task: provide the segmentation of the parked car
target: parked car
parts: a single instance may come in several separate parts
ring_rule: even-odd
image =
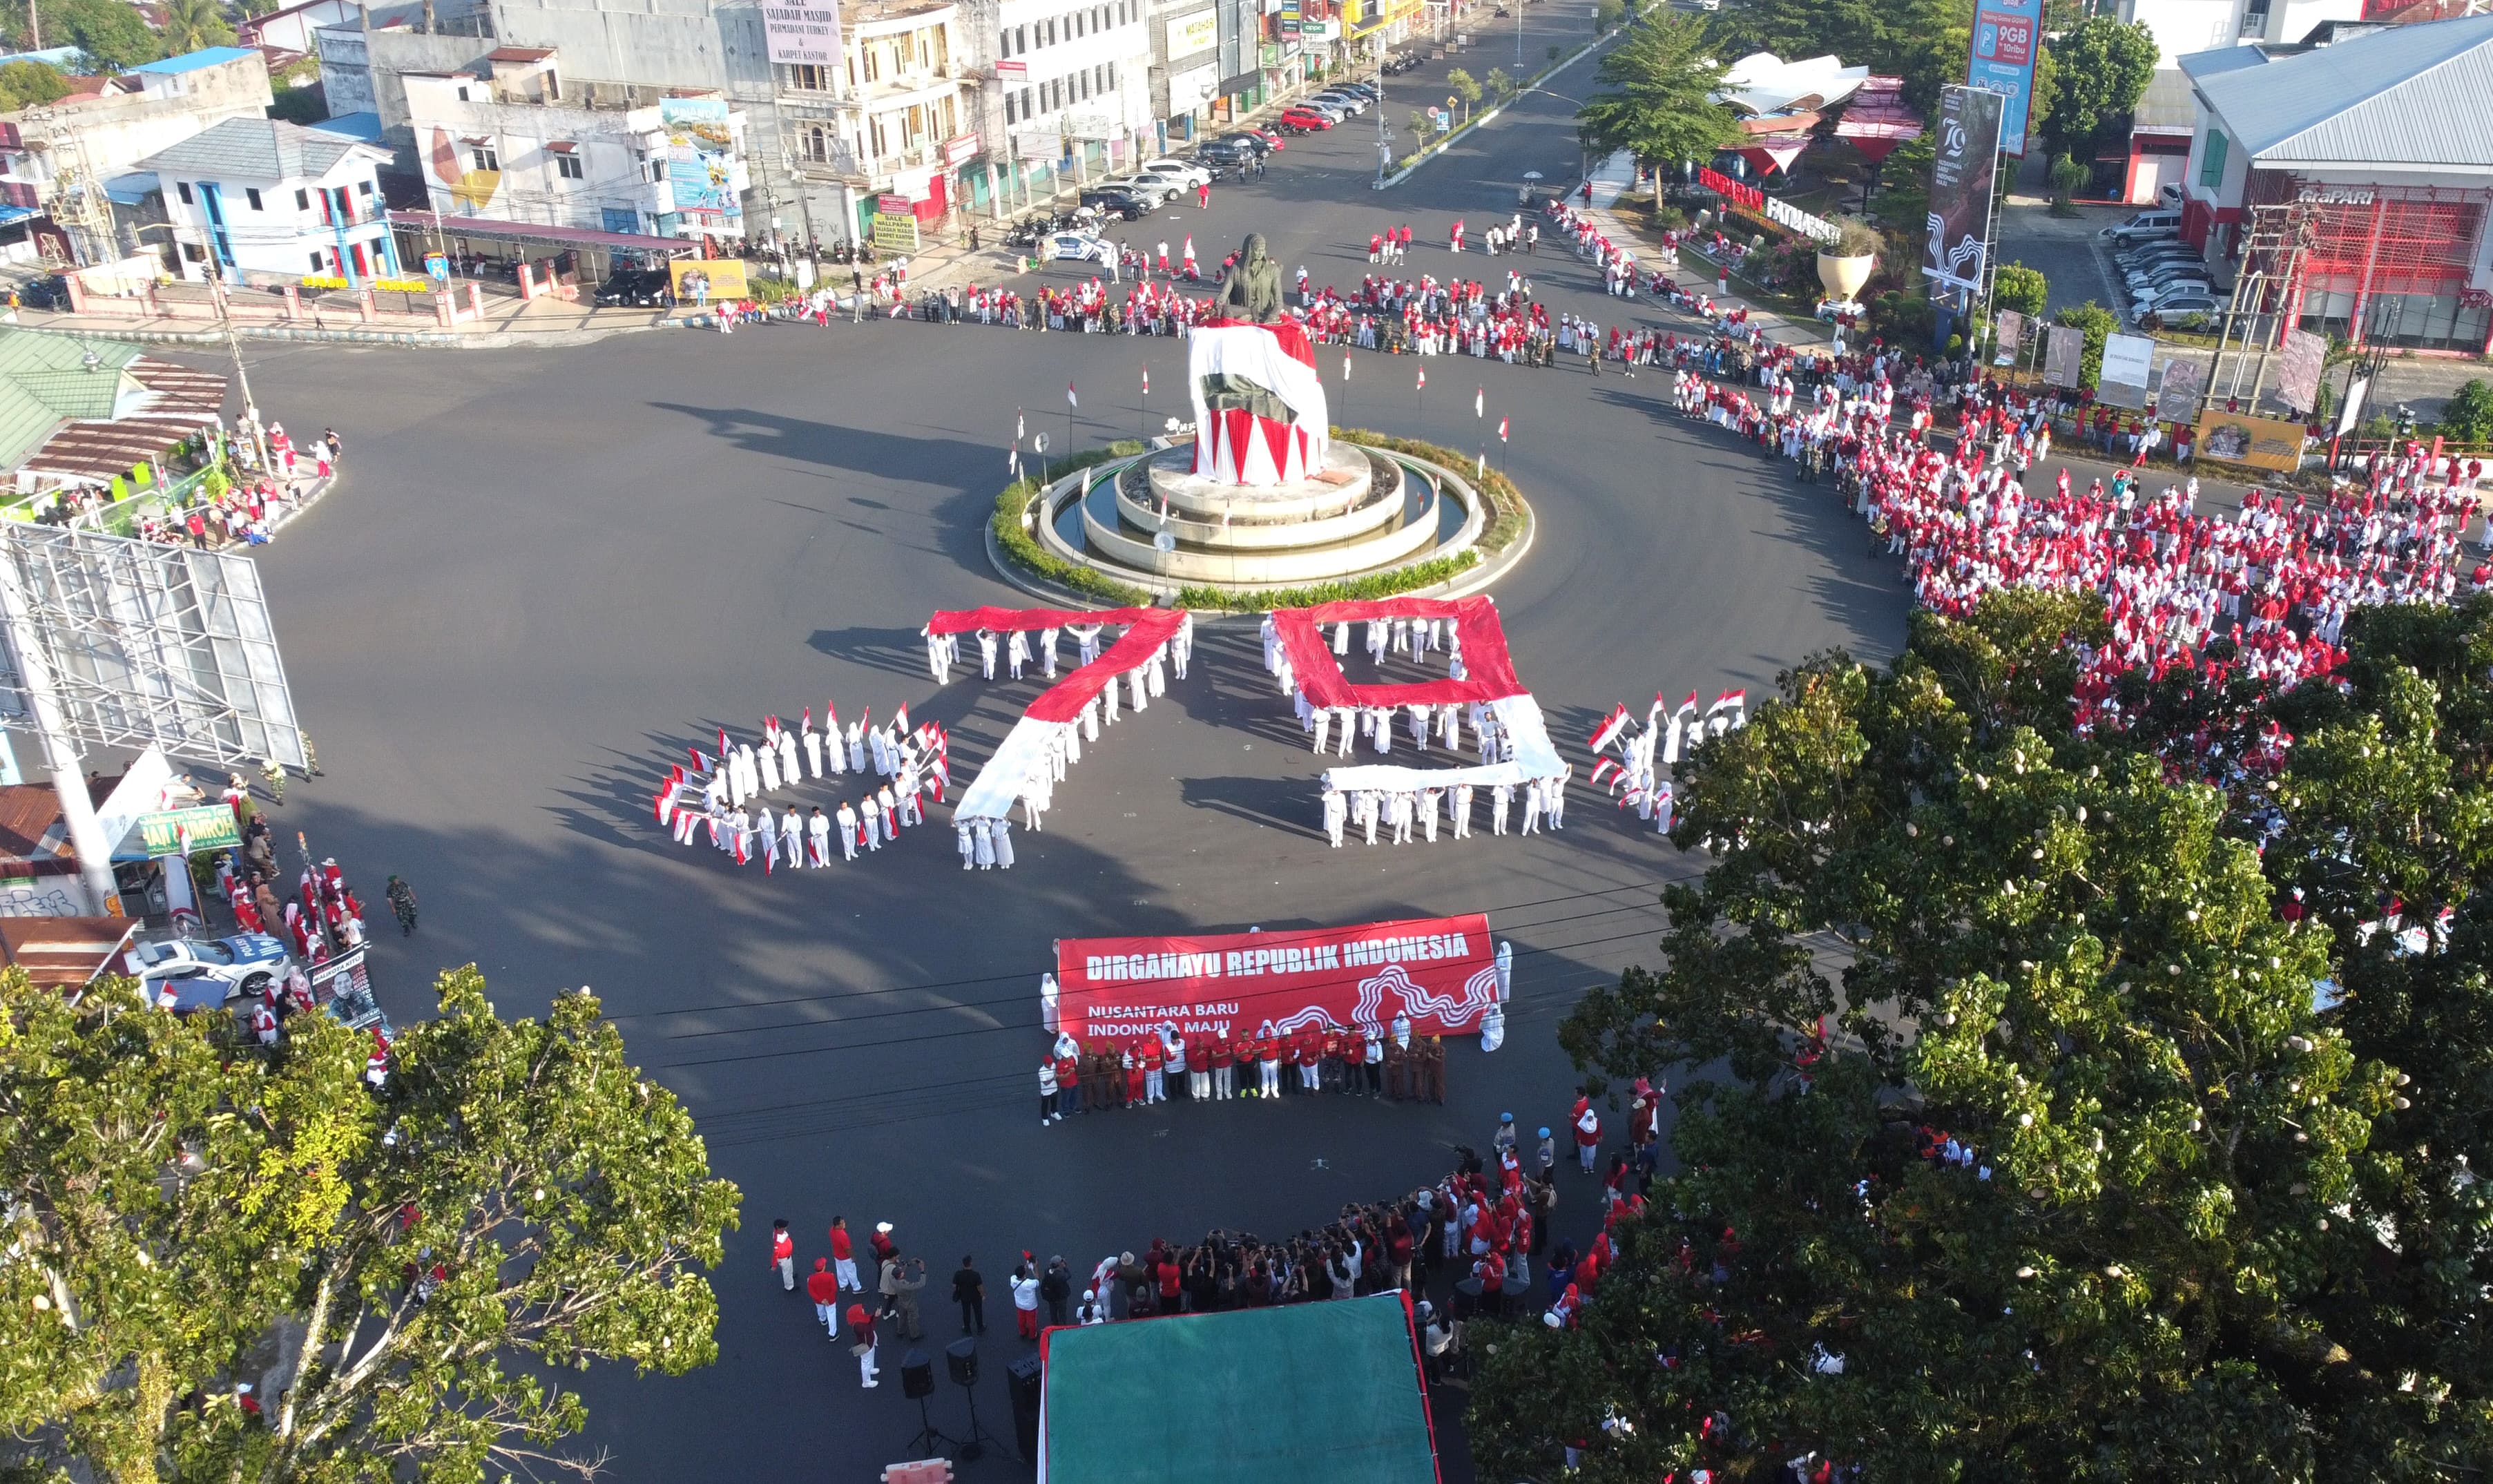
[[[1354,116],[1364,113],[1371,105],[1370,100],[1343,89],[1334,88],[1312,95],[1306,101],[1314,104],[1336,106]]]
[[[2141,269],[2149,269],[2178,262],[2205,266],[2204,257],[2184,244],[2175,241],[2157,249],[2148,249],[2116,255],[2116,262],[2124,273]]]
[[[1176,190],[1189,190],[1210,182],[1210,172],[1190,162],[1169,157],[1161,157],[1144,162],[1139,166],[1139,171],[1155,174],[1176,183]]]
[[[2134,305],[2131,316],[2132,321],[2143,324],[2152,319],[2157,325],[2178,327],[2180,323],[2195,322],[2195,318],[2216,315],[2222,311],[2224,305],[2211,294],[2204,293],[2174,294],[2170,299]]]
[[[2105,227],[2099,235],[2106,240],[2125,244],[2152,238],[2178,236],[2181,215],[2176,210],[2155,209],[2135,213],[2120,223]]]
[[[64,276],[56,273],[37,278],[19,287],[18,291],[20,303],[28,307],[49,310],[57,309],[66,310],[69,306],[68,291]]]
[[[1151,172],[1136,170],[1096,182],[1100,188],[1126,192],[1141,198],[1152,208],[1156,208],[1177,194],[1179,189],[1176,183],[1161,175]]]
[[[1123,221],[1136,221],[1151,214],[1156,204],[1134,192],[1105,187],[1096,187],[1082,191],[1079,198],[1080,204],[1105,217]]]
[[[150,998],[164,1008],[178,1011],[213,1008],[238,996],[261,994],[287,970],[289,963],[284,945],[271,935],[249,933],[217,940],[171,940],[138,945],[132,951],[139,967],[139,978]]]
[[[1224,135],[1206,143],[1206,148],[1216,145],[1246,149],[1258,155],[1269,155],[1279,148],[1279,139],[1260,132],[1241,131]]]
[[[654,307],[668,305],[672,300],[670,276],[664,272],[642,269],[625,269],[612,274],[595,291],[594,302],[602,306],[626,306]]]
[[[1332,129],[1336,121],[1334,117],[1318,110],[1292,106],[1279,116],[1278,123],[1285,130],[1298,133],[1306,133]]]
[[[2125,280],[2126,287],[2134,293],[2145,290],[2169,290],[2178,285],[2194,284],[2212,291],[2214,282],[2205,265],[2177,263],[2128,275]]]
[[[1335,84],[1331,90],[1353,95],[1363,99],[1371,105],[1381,101],[1381,91],[1374,83],[1366,81],[1347,81]]]
[[[1316,95],[1309,95],[1294,102],[1292,106],[1329,114],[1337,120],[1349,117],[1351,111],[1344,104]]]
[[[1066,260],[1106,262],[1112,258],[1115,250],[1105,240],[1095,233],[1084,231],[1058,231],[1046,238],[1047,247],[1046,257],[1050,260]]]

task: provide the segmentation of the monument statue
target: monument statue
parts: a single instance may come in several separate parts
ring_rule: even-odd
[[[1194,474],[1223,484],[1271,488],[1308,478],[1323,470],[1329,442],[1329,408],[1306,327],[1283,312],[1280,272],[1260,233],[1250,233],[1221,281],[1214,304],[1215,318],[1189,332],[1188,379],[1197,424]]]
[[[1224,273],[1215,303],[1219,318],[1268,324],[1279,317],[1283,303],[1279,265],[1270,257],[1265,240],[1261,233],[1247,233],[1238,257]]]

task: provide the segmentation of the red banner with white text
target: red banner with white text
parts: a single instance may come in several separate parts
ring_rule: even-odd
[[[1058,1025],[1080,1040],[1126,1039],[1173,1021],[1183,1034],[1253,1035],[1268,1021],[1282,1034],[1324,1024],[1390,1029],[1397,1015],[1407,1015],[1415,1034],[1476,1033],[1482,1013],[1499,999],[1494,950],[1484,914],[1446,918],[1392,921],[1345,926],[1179,937],[1066,939],[1057,941]]]

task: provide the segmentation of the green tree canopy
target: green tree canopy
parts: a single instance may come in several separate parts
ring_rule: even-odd
[[[2061,310],[2055,317],[2055,322],[2062,326],[2082,329],[2085,337],[2080,369],[2080,385],[2093,386],[2099,379],[2102,357],[2107,338],[2120,329],[2118,316],[2091,300],[2083,304]]]
[[[2445,406],[2440,424],[2444,436],[2456,440],[2468,442],[2493,441],[2493,388],[2480,379],[2470,379],[2461,385]],[[0,72],[0,81],[5,81],[5,72]]]
[[[1656,13],[1634,28],[1630,36],[1602,56],[1596,79],[1607,90],[1590,97],[1577,112],[1583,146],[1600,155],[1629,149],[1639,162],[1667,166],[1690,160],[1703,162],[1739,133],[1730,111],[1710,98],[1722,85],[1727,68],[1712,57],[1704,26],[1677,13]]]
[[[2025,316],[2039,318],[2048,304],[2049,287],[2047,277],[2039,270],[2016,261],[2000,265],[1996,272],[1993,292],[1993,304],[1996,309],[2016,311]]]
[[[1486,1477],[1544,1471],[1564,1440],[1590,1439],[1585,1484],[1627,1484],[1700,1464],[1748,1477],[1809,1452],[1888,1479],[2453,1478],[2493,1453],[2493,1201],[2476,1175],[2493,1148],[2493,1005],[2482,907],[2493,879],[2492,605],[2365,612],[2354,626],[2350,691],[2126,681],[2127,733],[2083,736],[2072,723],[2073,643],[2104,638],[2099,599],[2011,591],[1960,622],[1917,615],[1907,652],[1884,669],[1822,655],[1792,671],[1748,727],[1703,744],[1687,770],[1675,839],[1718,848],[1702,883],[1671,888],[1663,964],[1588,997],[1559,1032],[1577,1063],[1611,1077],[1700,1068],[1677,1088],[1676,1159],[1577,1329],[1503,1334],[1476,1391],[1472,1442]],[[2182,740],[2242,739],[2274,720],[2298,737],[2272,783],[2232,772],[2204,785]],[[1927,1157],[1931,1129],[1963,1141],[1966,1165]],[[2447,933],[2413,929],[2459,904]]]
[[[735,1222],[736,1188],[709,1176],[705,1149],[673,1095],[639,1078],[591,995],[561,994],[545,1020],[497,1018],[472,967],[441,977],[439,1017],[403,1030],[383,1090],[362,1081],[369,1039],[322,1016],[298,1017],[274,1054],[240,1045],[225,1015],[180,1019],[150,1008],[130,981],[105,981],[73,1006],[13,969],[0,976],[0,1187],[12,1193],[10,1243],[0,1260],[0,1465],[115,1480],[464,1480],[573,1466],[560,1450],[586,1410],[556,1376],[603,1358],[674,1375],[713,1358],[715,1303],[705,1277]],[[297,1369],[267,1391],[261,1424],[245,1418],[232,1388],[274,1367]]]
[[[0,64],[0,111],[12,111],[28,106],[52,102],[67,95],[70,89],[70,80],[59,69],[40,61],[21,60]]]
[[[216,0],[162,0],[164,20],[158,32],[165,55],[178,55],[214,46],[230,45],[235,39],[235,29],[225,18]]]
[[[2152,77],[2159,52],[2154,37],[2143,23],[2124,24],[2109,15],[2097,15],[2048,44],[2046,53],[2052,64],[2052,96],[2043,128],[2052,152],[2091,160],[2096,138],[2133,111]]]
[[[140,17],[135,8],[116,0],[55,0],[41,7],[45,38],[49,45],[75,44],[98,70],[115,72],[165,55],[163,43]]]

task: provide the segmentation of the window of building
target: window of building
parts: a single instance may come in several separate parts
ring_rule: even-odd
[[[357,182],[357,191],[360,196],[371,197],[375,192],[375,184],[373,180],[368,179]]]
[[[799,157],[813,163],[827,164],[832,158],[831,133],[826,126],[810,125],[799,131],[797,141]]]
[[[999,58],[1009,58],[1014,54],[1012,46],[1013,32],[1007,28],[1001,32],[998,52]]]
[[[1058,38],[1058,23],[1056,19],[1052,18],[1045,22],[1045,39],[1042,45],[1056,45]]]
[[[1034,100],[1034,89],[1026,87],[1019,91],[1021,118],[1026,121],[1035,116]]]
[[[2198,183],[2204,187],[2220,188],[2224,178],[2227,160],[2227,138],[2221,132],[2211,127],[2207,134]]]
[[[653,183],[661,183],[667,179],[668,164],[664,159],[649,161],[648,169],[648,178]]]
[[[295,196],[296,206],[298,210],[308,210],[310,206],[310,198],[308,190],[302,189],[296,189]]]
[[[177,182],[177,191],[180,201],[186,204],[194,204],[194,197],[191,184],[187,182]]]
[[[264,209],[260,191],[256,188],[246,188],[246,196],[250,208],[255,211]]]
[[[1015,27],[1016,54],[1025,53],[1031,48],[1029,33],[1029,27],[1025,25]]]
[[[200,244],[183,241],[180,245],[184,260],[191,262],[201,262],[205,260],[204,249]]]
[[[812,91],[830,91],[830,81],[826,68],[813,64],[795,64],[788,67],[788,86],[794,90]]]
[[[479,145],[471,148],[472,168],[480,172],[497,172],[499,167],[497,152],[493,146]]]
[[[560,178],[576,180],[585,179],[585,167],[578,155],[574,154],[557,155],[556,159],[557,173]]]
[[[1008,127],[1018,122],[1016,98],[1010,93],[1006,93],[1004,100],[1005,111],[1004,120]]]
[[[315,252],[309,255],[310,270],[315,274],[323,272],[328,265],[325,257],[320,253]]]

